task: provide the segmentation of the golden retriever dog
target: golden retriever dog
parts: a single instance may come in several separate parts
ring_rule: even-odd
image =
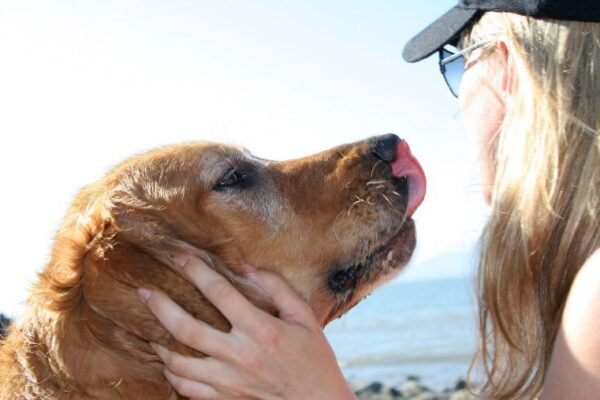
[[[173,256],[185,252],[201,256],[258,306],[274,313],[263,293],[243,277],[242,266],[248,264],[280,273],[309,304],[323,326],[343,314],[383,282],[394,277],[409,260],[415,246],[415,227],[411,216],[425,196],[425,175],[405,142],[392,134],[345,145],[305,158],[283,162],[270,161],[254,157],[244,149],[210,143],[191,143],[165,147],[127,160],[97,182],[84,188],[76,197],[56,235],[49,262],[32,289],[25,315],[13,324],[0,348],[0,399],[181,399],[162,375],[162,364],[148,343],[153,341],[180,353],[202,355],[176,342],[141,302],[136,289],[143,286],[164,292],[197,318],[227,332],[231,325],[174,266]]]

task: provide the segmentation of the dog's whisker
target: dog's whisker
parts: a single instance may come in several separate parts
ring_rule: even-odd
[[[402,226],[406,223],[408,215],[405,213],[400,224],[400,226]]]
[[[357,228],[358,222],[355,218],[354,221],[354,223],[352,227],[352,234],[353,236],[357,235]]]
[[[341,244],[341,241],[337,232],[336,225],[341,217],[343,216],[344,212],[345,211],[341,211],[336,217],[334,220],[332,228],[333,230],[334,236],[339,244]]]
[[[372,178],[374,174],[376,167],[383,161],[379,160],[374,164],[374,165],[372,169],[370,177]]]
[[[111,382],[110,385],[116,388],[117,388],[122,384],[123,380],[123,378],[122,378],[117,381]]]
[[[371,180],[373,181],[368,181],[366,184],[367,187],[371,185],[386,183],[388,181],[384,180]]]
[[[366,200],[367,204],[372,205],[370,206],[375,205],[375,202],[372,202],[371,199],[373,197],[369,196]]]
[[[392,194],[399,197],[404,197],[402,196],[398,193],[399,192],[393,191],[390,193]]]
[[[358,200],[353,203],[352,203],[347,212],[347,215],[350,216],[350,213],[354,207],[361,203],[364,203],[365,201],[361,199],[362,200]]]
[[[390,205],[391,206],[393,207],[393,204],[392,203],[387,196],[384,195],[386,194],[381,193],[381,195]]]

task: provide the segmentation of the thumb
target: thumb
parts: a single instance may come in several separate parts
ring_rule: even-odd
[[[279,317],[283,320],[297,322],[308,327],[318,326],[318,323],[312,310],[305,300],[279,275],[269,271],[259,270],[245,274],[247,278],[260,287],[272,300],[275,307],[279,313]]]

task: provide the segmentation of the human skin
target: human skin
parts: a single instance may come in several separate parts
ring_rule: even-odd
[[[479,49],[467,55],[465,62],[465,70],[459,91],[460,95],[458,99],[460,112],[465,129],[478,150],[479,169],[483,185],[482,193],[485,200],[489,205],[491,198],[494,171],[493,144],[505,115],[506,100],[509,96],[509,87],[512,77],[506,45],[500,41],[495,44],[496,48],[492,53],[485,56],[485,62],[479,62],[483,52],[488,49]]]
[[[199,259],[183,255],[179,258],[183,275],[198,287],[232,324],[230,333],[220,332],[205,324],[200,324],[164,294],[141,289],[140,295],[150,309],[173,335],[177,340],[210,356],[203,359],[182,356],[156,345],[152,345],[165,364],[165,376],[180,394],[196,399],[291,399],[340,400],[356,398],[346,383],[333,352],[312,310],[279,275],[270,272],[252,270],[245,275],[269,295],[279,312],[279,319],[257,308],[238,292],[229,282]]]
[[[597,399],[600,391],[600,326],[600,251],[597,250],[586,262],[579,271],[572,285],[563,314],[561,325],[554,346],[552,359],[548,371],[540,400],[579,399]]]
[[[199,399],[307,399],[355,399],[340,370],[332,350],[309,308],[281,278],[272,273],[253,270],[247,275],[269,295],[280,312],[280,318],[273,317],[253,306],[201,261],[185,257],[183,272],[234,325],[230,334],[220,333],[196,322],[167,297],[157,292],[141,291],[141,295],[149,308],[178,340],[209,355],[206,359],[185,358],[163,348],[155,347],[165,364],[165,375],[180,394]],[[540,400],[577,399],[595,399],[600,391],[600,318],[600,252],[595,252],[581,268],[571,288]],[[459,104],[466,131],[477,144],[484,197],[489,204],[492,198],[493,170],[493,142],[504,117],[517,81],[510,53],[504,41],[499,39],[492,54],[480,60],[481,51],[469,54],[460,91]],[[210,296],[209,284],[219,283],[226,296]]]

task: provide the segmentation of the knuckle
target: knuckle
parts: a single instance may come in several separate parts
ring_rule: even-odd
[[[254,349],[250,348],[246,348],[239,352],[238,353],[238,361],[246,370],[256,371],[260,369],[262,363],[261,362],[262,358],[258,356]]]
[[[184,357],[180,355],[176,354],[172,354],[169,358],[169,359],[165,361],[165,363],[169,369],[171,371],[177,375],[182,375],[186,370],[186,363]]]
[[[193,398],[209,399],[210,398],[205,396],[199,397],[196,394],[193,386],[189,381],[183,380],[179,380],[173,385],[179,394],[189,397],[196,396],[196,397]]]
[[[231,290],[231,286],[229,282],[224,278],[220,277],[214,279],[207,287],[205,291],[206,295],[212,298],[222,298],[228,296]]]
[[[205,269],[209,267],[201,260],[193,257],[182,267],[184,274],[192,278],[199,276],[203,276],[205,273]]]
[[[185,344],[190,344],[194,342],[198,341],[200,333],[197,324],[193,321],[189,320],[185,320],[180,323],[178,330],[174,333],[177,340]]]
[[[212,386],[201,384],[197,382],[183,378],[175,374],[168,369],[165,371],[165,375],[168,381],[179,395],[186,397],[184,398],[197,399],[210,400],[219,398],[216,390]],[[178,395],[177,398],[181,398]]]
[[[280,327],[275,325],[271,323],[261,324],[258,328],[257,336],[261,343],[267,343],[271,345],[276,344],[279,340],[282,334]]]

